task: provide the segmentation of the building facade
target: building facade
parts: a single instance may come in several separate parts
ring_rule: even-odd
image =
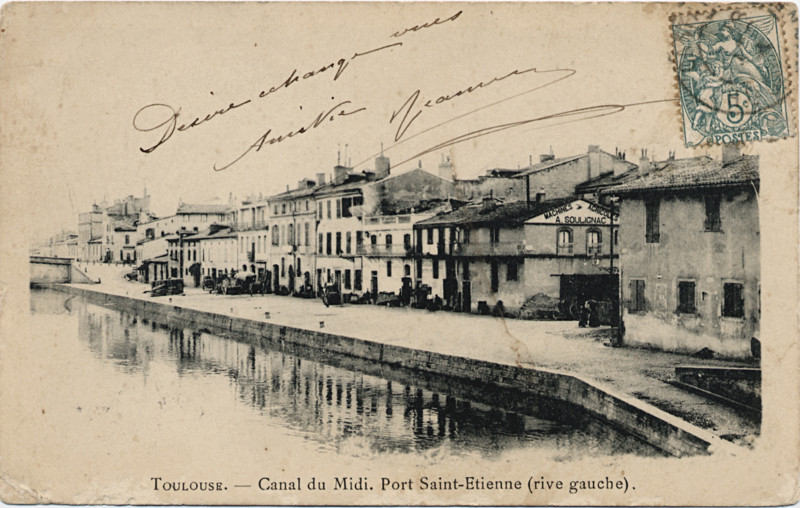
[[[316,246],[317,216],[314,193],[324,182],[324,174],[319,174],[316,180],[304,179],[299,181],[295,189],[288,189],[284,192],[268,198],[268,205],[270,228],[270,234],[267,239],[267,267],[272,290],[276,292],[283,286],[290,293],[302,290],[306,292],[313,292],[316,258],[315,254]]]
[[[415,224],[416,250],[415,283],[430,288],[431,297],[440,299],[446,307],[460,311],[484,313],[498,311],[521,315],[535,306],[536,311],[567,314],[571,318],[584,301],[591,299],[613,303],[616,296],[605,288],[613,277],[616,254],[613,243],[619,223],[614,213],[606,207],[574,197],[534,202],[519,201],[510,203],[501,203],[487,196],[481,203],[466,205]]]
[[[622,288],[625,343],[691,353],[707,348],[723,356],[746,357],[751,355],[751,338],[759,337],[760,309],[760,235],[758,202],[759,170],[758,156],[740,156],[735,149],[725,147],[721,161],[706,156],[644,165],[639,178],[606,191],[620,199]]]

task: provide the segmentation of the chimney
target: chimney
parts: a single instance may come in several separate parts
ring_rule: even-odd
[[[536,203],[540,203],[544,201],[545,201],[546,195],[544,188],[540,188],[539,192],[536,193],[535,200]]]
[[[675,153],[674,151],[670,151],[668,154],[668,161],[674,161],[675,159]]]
[[[317,173],[316,175],[316,179],[317,185],[321,186],[325,184],[325,173]]]
[[[540,157],[540,163],[542,163],[554,160],[554,154],[541,154]]]
[[[491,195],[490,196],[484,197],[482,201],[482,213],[487,213],[496,209],[496,202]]]
[[[390,159],[384,156],[383,149],[383,144],[381,144],[381,154],[375,158],[375,179],[379,180],[386,177],[390,175]]]
[[[334,175],[333,184],[339,184],[343,183],[346,179],[347,175],[347,169],[349,169],[344,166],[338,165],[334,167]]]
[[[641,149],[641,156],[639,160],[639,172],[640,176],[644,176],[650,173],[650,162],[648,158],[646,149]]]
[[[588,151],[589,158],[588,156],[589,164],[588,162],[587,181],[592,179],[600,176],[601,172],[601,163],[599,145],[588,145]]]
[[[741,157],[740,145],[736,144],[722,144],[722,163],[727,164],[736,160]]]
[[[443,179],[449,181],[453,181],[453,165],[450,159],[450,156],[444,157],[446,156],[442,155],[442,161],[438,167],[438,176]]]
[[[305,179],[300,179],[302,180],[298,180],[297,184],[297,188],[298,190],[302,190],[305,186]]]

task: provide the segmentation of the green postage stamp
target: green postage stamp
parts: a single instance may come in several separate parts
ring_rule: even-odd
[[[746,18],[719,20],[673,25],[673,30],[685,143],[687,147],[708,143],[718,144],[788,137],[789,127],[785,96],[785,90],[776,19],[770,15]]]

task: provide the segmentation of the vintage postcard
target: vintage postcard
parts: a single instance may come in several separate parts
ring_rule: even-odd
[[[770,505],[795,503],[800,495],[800,385],[798,381],[798,7],[782,3],[215,3],[17,2],[3,5],[0,19],[0,499],[10,504],[335,505]]]

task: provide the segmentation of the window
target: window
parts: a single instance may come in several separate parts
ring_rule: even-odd
[[[680,313],[692,313],[696,312],[695,297],[695,281],[678,281],[678,306],[677,311]]]
[[[298,257],[296,261],[297,261],[297,263],[296,272],[298,276],[302,273],[301,266],[301,258]]]
[[[391,277],[392,275],[392,263],[391,261],[387,261],[386,269],[387,277]]]
[[[336,199],[336,218],[341,218],[342,216],[342,204],[341,200]]]
[[[385,243],[387,247],[387,248],[391,248],[392,244],[392,235],[390,234],[386,234],[385,239]]]
[[[331,255],[332,249],[332,233],[328,232],[327,234],[326,232],[326,253],[327,255]]]
[[[310,233],[310,225],[307,221],[304,226],[304,245],[307,246],[309,245]]]
[[[350,231],[346,232],[346,253],[349,254],[351,253],[352,235]]]
[[[336,254],[338,255],[342,254],[342,233],[337,231],[336,236]]]
[[[285,272],[285,258],[282,257],[281,260],[281,277],[285,277],[286,273]]]
[[[362,289],[362,272],[359,268],[354,271],[354,290],[359,291],[363,290]]]
[[[646,213],[646,243],[659,243],[660,239],[659,200],[652,200],[645,203]]]
[[[470,230],[468,229],[463,229],[462,232],[463,243],[469,243],[470,239]]]
[[[327,202],[326,208],[327,206],[327,219],[331,219],[331,202],[329,199]]]
[[[318,220],[321,220],[323,217],[323,203],[321,202],[319,202],[318,211]]]
[[[498,262],[493,260],[491,263],[491,292],[496,293],[499,288],[499,269]]]
[[[344,272],[344,288],[346,289],[350,289],[351,287],[351,270],[347,269]]]
[[[410,277],[411,273],[411,270],[410,265],[406,264],[404,266],[404,276],[406,277]]]
[[[489,232],[490,230],[490,243],[495,244],[499,243],[500,232],[500,228],[496,227],[490,227]]]
[[[518,281],[518,262],[514,260],[510,260],[507,265],[506,280],[509,281]]]
[[[722,315],[726,317],[744,318],[744,304],[743,285],[739,283],[724,283],[723,288],[724,298],[723,302]]]
[[[321,233],[319,233],[318,238],[318,253],[321,254],[323,253],[323,244],[324,246],[323,238],[323,234]]]
[[[375,234],[370,237],[370,244],[372,245],[376,245],[377,243],[377,234],[376,236]]]
[[[462,269],[462,276],[463,280],[470,280],[470,272],[469,261],[465,259],[463,262]]]
[[[410,252],[411,248],[411,235],[406,233],[403,237],[403,241],[404,249],[408,252]]]
[[[282,214],[286,214],[286,205],[284,202],[281,206],[281,212]]]
[[[705,214],[704,229],[708,232],[717,232],[721,231],[720,203],[721,199],[719,194],[707,194],[705,197]]]
[[[557,236],[557,255],[571,255],[573,252],[573,234],[571,229],[568,228],[558,229]]]
[[[646,306],[645,293],[645,281],[640,279],[632,279],[630,282],[631,294],[629,310],[633,312],[638,311],[644,311]]]
[[[125,243],[127,246],[130,242],[130,235],[126,234],[125,237]]]
[[[428,230],[427,228],[427,243],[428,245],[432,245],[433,243],[433,232],[434,232],[433,228],[429,228]]]
[[[352,217],[352,215],[350,211],[351,205],[352,207],[353,199],[351,198],[343,198],[341,204],[342,209],[341,216],[347,218]]]
[[[422,271],[423,273],[422,266],[422,259],[417,259],[416,262],[416,278],[418,279],[422,279]]]
[[[602,238],[601,231],[597,230],[587,230],[587,255],[602,255]]]
[[[293,245],[294,243],[294,229],[293,224],[289,224],[287,227],[287,233],[286,244],[289,245]]]
[[[439,276],[439,260],[437,259],[432,259],[432,266],[433,278],[438,280]]]
[[[357,248],[363,245],[363,232],[361,231],[357,231],[356,234],[356,246]]]

